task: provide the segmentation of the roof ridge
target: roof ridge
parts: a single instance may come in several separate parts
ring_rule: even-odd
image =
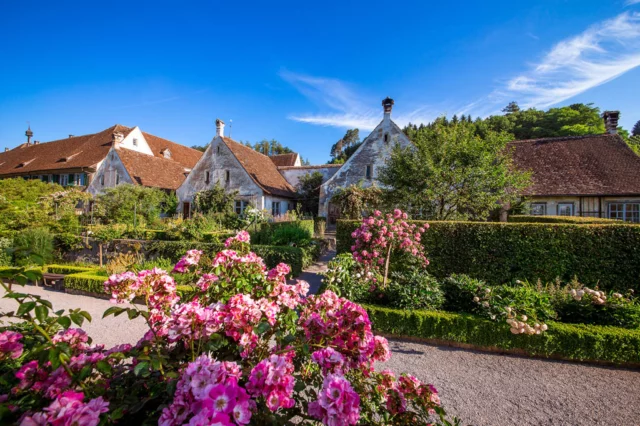
[[[606,133],[602,134],[598,134],[578,135],[558,136],[541,138],[532,138],[528,139],[514,140],[507,143],[511,144],[516,143],[533,142],[546,141],[551,142],[569,140],[576,140],[592,138],[597,137],[611,137],[615,138],[619,134],[611,134]]]
[[[223,135],[222,139],[226,141],[227,140],[242,147],[243,148],[249,150],[266,158],[267,159],[271,160],[270,156],[268,156],[252,148],[245,145],[230,138],[224,137]]]

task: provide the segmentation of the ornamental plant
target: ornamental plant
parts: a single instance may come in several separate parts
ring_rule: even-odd
[[[159,424],[170,425],[324,424],[329,425],[449,424],[435,388],[411,376],[374,370],[374,362],[386,362],[391,356],[387,340],[373,334],[367,313],[362,307],[330,291],[309,296],[307,283],[300,281],[290,284],[284,279],[291,269],[284,263],[268,271],[262,259],[250,251],[248,235],[241,233],[226,242],[224,250],[211,256],[191,249],[174,268],[174,275],[158,268],[112,275],[104,284],[114,304],[103,316],[126,314],[129,319],[143,317],[149,330],[135,345],[122,344],[112,348],[97,345],[78,327],[91,316],[79,310],[55,311],[47,300],[13,291],[4,283],[5,297],[17,300],[17,311],[2,315],[13,321],[0,329],[0,423],[35,425]],[[139,306],[127,303],[133,299],[144,302]]]
[[[406,221],[408,216],[399,209],[395,209],[392,213],[384,215],[377,209],[373,215],[363,219],[361,226],[352,233],[354,244],[351,248],[354,259],[365,266],[366,270],[382,276],[382,289],[387,287],[391,255],[398,254],[405,254],[404,263],[414,263],[420,266],[427,266],[429,262],[426,257],[421,241],[422,235],[429,226],[428,223],[420,227],[414,224],[410,224]],[[377,278],[372,278],[373,283],[377,283]]]

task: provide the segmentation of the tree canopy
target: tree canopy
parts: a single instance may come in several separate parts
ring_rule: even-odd
[[[94,217],[99,219],[105,223],[111,223],[138,224],[151,223],[157,219],[161,213],[174,213],[176,208],[176,202],[175,195],[167,193],[159,189],[128,184],[124,184],[114,187],[108,188],[101,194],[96,197],[94,208]]]
[[[350,156],[357,150],[362,143],[360,140],[359,129],[348,129],[344,136],[334,144],[332,145],[330,153],[331,159],[328,164],[342,164],[347,161]]]
[[[282,145],[281,143],[274,139],[269,140],[263,139],[262,141],[252,144],[249,142],[245,142],[245,145],[263,154],[268,156],[284,154],[295,152],[288,147]]]
[[[194,197],[194,210],[205,215],[219,213],[229,214],[233,212],[234,206],[234,201],[239,191],[232,191],[228,192],[217,182],[211,189],[197,192]]]
[[[323,181],[323,174],[315,170],[313,173],[308,173],[300,177],[298,184],[296,186],[303,214],[304,213],[314,216],[318,214],[320,190],[320,187]]]
[[[505,144],[514,138],[505,131],[498,132],[490,129],[480,123],[470,123],[466,120],[458,119],[456,123],[440,118],[430,125],[410,130],[411,138],[415,146],[403,148],[399,146],[394,147],[391,157],[386,166],[380,170],[379,179],[383,186],[383,198],[386,204],[393,206],[402,206],[414,216],[434,220],[486,220],[492,212],[502,204],[514,201],[530,182],[528,174],[515,169]]]

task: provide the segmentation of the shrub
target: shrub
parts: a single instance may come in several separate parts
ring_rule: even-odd
[[[104,243],[112,241],[116,239],[122,239],[127,231],[127,226],[123,224],[113,224],[111,225],[96,225],[90,228],[89,232],[92,237],[100,242]]]
[[[312,235],[305,229],[294,226],[279,226],[274,229],[271,238],[271,244],[279,246],[287,245],[296,246],[303,246],[309,244]]]
[[[426,271],[415,268],[413,268],[406,272],[394,272],[391,276],[391,281],[386,294],[390,306],[403,309],[423,309],[436,310],[441,309],[444,302],[444,295],[439,283],[436,278],[430,275]]]
[[[622,224],[621,220],[602,218],[569,216],[551,216],[529,215],[508,215],[508,222],[519,223],[562,223],[585,224]]]
[[[14,240],[14,261],[16,265],[20,266],[38,264],[45,264],[51,262],[53,258],[53,235],[45,228],[29,228],[17,234]]]
[[[11,257],[10,250],[13,246],[13,238],[0,237],[0,266],[7,266],[11,265]]]
[[[599,285],[603,290],[632,288],[636,291],[640,290],[640,242],[640,225],[602,225],[506,223],[456,222],[429,222],[431,228],[423,234],[422,241],[431,262],[428,272],[441,279],[455,273],[466,274],[493,284],[512,282],[517,279],[535,282],[539,279],[545,282],[553,281],[557,276],[565,282],[577,275],[584,284],[592,286]],[[360,221],[339,221],[337,231],[338,252],[348,252],[353,242],[351,234],[359,225]]]
[[[375,331],[389,334],[447,341],[474,345],[478,347],[507,349],[505,350],[519,349],[530,355],[551,357],[555,356],[576,360],[605,361],[615,363],[640,363],[640,330],[628,330],[615,327],[558,323],[549,321],[549,330],[539,335],[514,335],[508,332],[510,326],[505,323],[496,323],[474,315],[444,312],[393,309],[371,305],[365,305]]]
[[[449,277],[445,278],[442,282],[442,289],[444,292],[444,299],[443,308],[448,311],[455,312],[478,313],[480,312],[479,306],[474,300],[478,293],[485,290],[487,284],[482,281],[475,279],[463,274],[453,274]]]
[[[319,238],[324,238],[325,234],[326,226],[326,218],[321,216],[317,216],[315,217],[314,218],[314,235]]]
[[[88,272],[84,272],[82,273],[72,274],[64,276],[64,285],[65,289],[70,289],[83,291],[101,294],[105,294],[104,283],[107,279],[106,275],[100,275]]]
[[[311,220],[299,220],[297,221],[269,222],[260,224],[259,229],[251,231],[251,239],[254,244],[270,245],[274,243],[274,235],[277,235],[279,239],[286,241],[288,235],[292,238],[298,238],[307,241],[313,237],[314,229],[314,222]]]
[[[64,274],[66,275],[71,274],[86,273],[90,272],[95,273],[100,269],[96,266],[91,267],[87,266],[64,265],[54,264],[49,265],[45,265],[42,272],[57,274]]]
[[[84,246],[83,241],[81,236],[69,233],[62,233],[54,235],[54,246],[58,253],[63,254],[67,252],[76,250],[80,249]]]
[[[322,294],[325,290],[330,290],[341,296],[357,302],[364,302],[370,299],[371,295],[369,291],[370,283],[368,285],[362,278],[362,268],[354,259],[352,255],[348,253],[343,253],[335,256],[328,264],[327,269],[323,274],[322,284],[317,294]]]

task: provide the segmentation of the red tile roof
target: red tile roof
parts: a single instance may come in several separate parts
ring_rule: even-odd
[[[269,156],[269,157],[277,167],[284,166],[294,166],[297,158],[298,158],[298,153],[287,153],[285,154],[273,155]]]
[[[156,157],[164,157],[163,151],[168,148],[171,154],[171,159],[183,165],[185,168],[192,169],[201,157],[203,153],[200,151],[188,147],[145,132],[142,132],[151,149]]]
[[[532,171],[532,185],[526,190],[524,195],[577,195],[640,195],[640,157],[633,152],[619,135],[597,135],[536,139],[510,142],[509,146],[513,151],[514,164],[521,169]]]
[[[290,198],[296,197],[296,191],[284,178],[278,171],[275,165],[268,156],[262,154],[249,147],[225,137],[222,137],[223,141],[257,185],[263,189],[268,194]]]
[[[153,156],[128,149],[121,148],[116,151],[130,176],[136,184],[144,186],[175,190],[181,185],[186,176],[184,166],[176,161],[157,156]]]

